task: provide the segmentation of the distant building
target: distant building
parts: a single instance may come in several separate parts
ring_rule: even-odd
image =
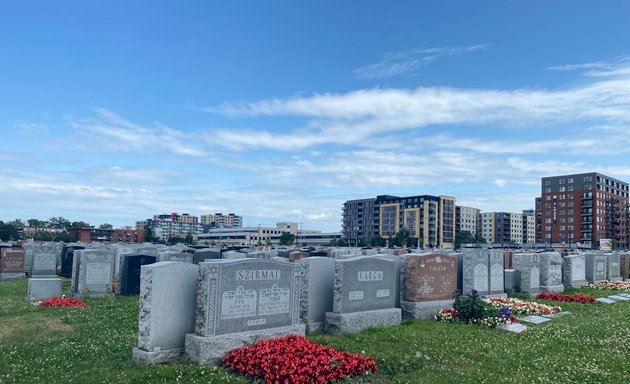
[[[460,233],[462,231],[467,231],[473,235],[477,235],[477,224],[480,211],[479,209],[470,207],[462,206],[456,206],[456,233]]]
[[[206,233],[198,235],[198,242],[203,243],[246,245],[263,245],[267,244],[278,245],[281,237],[284,232],[288,232],[296,236],[293,244],[300,245],[304,243],[308,245],[326,245],[330,244],[332,240],[338,240],[342,237],[340,232],[329,233],[325,233],[315,230],[298,230],[298,223],[288,222],[276,223],[276,227],[263,227],[219,228],[211,229]]]
[[[612,239],[617,248],[629,248],[629,217],[628,212],[629,184],[597,172],[547,177],[541,178],[541,197],[536,199],[536,217],[540,219],[540,226],[537,230],[537,242],[548,243],[580,243],[585,246],[597,248],[600,239]]]
[[[422,195],[403,197],[388,195],[380,195],[373,199],[350,200],[344,203],[342,225],[344,239],[352,246],[357,245],[361,242],[369,244],[370,239],[376,236],[380,236],[386,239],[394,237],[403,228],[410,232],[411,237],[419,239],[422,246],[453,248],[455,240],[455,197]]]
[[[195,241],[200,233],[202,233],[202,226],[199,222],[199,218],[185,213],[181,214],[175,213],[169,214],[157,214],[151,219],[136,222],[136,230],[144,229],[151,230],[153,237],[166,241],[171,238],[175,237],[184,238],[190,235]]]
[[[527,210],[520,213],[498,212],[482,212],[479,216],[480,228],[478,233],[487,243],[494,244],[523,244],[535,242],[535,218]]]
[[[66,231],[78,241],[88,243],[94,242],[113,243],[118,243],[122,242],[127,243],[144,243],[144,230],[120,229],[110,229],[88,228],[70,228]]]
[[[242,216],[235,215],[234,213],[230,213],[224,216],[222,213],[214,213],[216,214],[200,215],[200,223],[205,226],[209,228],[241,228],[243,223]]]

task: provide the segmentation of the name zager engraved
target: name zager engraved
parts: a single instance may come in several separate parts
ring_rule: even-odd
[[[269,280],[280,280],[280,270],[236,270],[236,281],[246,281]]]
[[[383,280],[383,272],[381,271],[358,271],[358,281],[379,281]]]

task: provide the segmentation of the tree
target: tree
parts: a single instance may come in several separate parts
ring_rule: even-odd
[[[333,238],[333,240],[332,238],[329,244],[329,246],[334,247],[338,246],[337,245],[337,239]]]
[[[44,221],[36,219],[28,219],[27,222],[28,227],[37,228],[44,228],[48,226],[50,224],[46,221]]]
[[[405,227],[398,232],[395,235],[391,240],[390,243],[390,247],[395,246],[402,247],[406,247],[410,239],[413,239],[410,233]]]
[[[55,233],[51,241],[68,243],[74,242],[78,239],[66,232],[62,232],[64,233]]]
[[[365,239],[358,239],[357,243],[357,247],[367,247],[368,244],[367,243]]]
[[[457,249],[461,248],[461,244],[474,243],[476,243],[475,238],[477,236],[473,236],[473,234],[469,231],[463,230],[456,233],[455,242],[455,249]]]
[[[373,247],[381,247],[385,246],[386,242],[384,238],[382,236],[378,235],[375,236],[370,239],[370,245]]]
[[[283,232],[280,237],[279,242],[280,245],[291,246],[293,243],[295,239],[295,235],[288,232]]]
[[[5,223],[1,221],[0,222],[0,240],[5,241],[11,241],[18,240],[19,238],[19,229],[14,225],[10,223]]]
[[[38,241],[53,241],[53,233],[45,231],[39,230],[38,230],[33,233],[33,240]]]
[[[71,226],[71,222],[68,220],[62,217],[53,217],[48,220],[51,228],[63,229],[67,229]]]
[[[157,239],[154,234],[149,224],[146,224],[144,228],[145,233],[144,240],[146,242],[152,243],[153,242]]]
[[[185,236],[184,241],[184,243],[187,244],[193,244],[193,237],[191,233],[189,233]]]
[[[69,227],[72,228],[94,228],[89,223],[82,221],[75,221],[71,223]]]
[[[104,223],[99,225],[99,229],[113,229],[113,225],[108,223]]]
[[[347,242],[343,239],[341,239],[341,238],[337,240],[337,246],[340,247],[344,247],[348,246]]]
[[[167,244],[172,245],[174,245],[180,243],[184,243],[186,242],[186,238],[174,236],[168,239]]]

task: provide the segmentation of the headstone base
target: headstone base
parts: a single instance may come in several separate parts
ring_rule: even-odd
[[[449,308],[453,306],[454,300],[441,300],[421,302],[413,302],[401,300],[402,319],[431,320],[434,314],[444,308]]]
[[[563,283],[565,289],[575,289],[580,288],[587,284],[589,282],[586,280],[577,280],[575,281],[567,282]]]
[[[623,281],[623,278],[621,277],[616,277],[608,279],[608,281],[614,282],[619,281]]]
[[[25,273],[23,272],[19,273],[0,273],[0,280],[7,280],[24,279],[25,277]]]
[[[214,336],[200,336],[193,333],[185,335],[185,353],[195,362],[200,365],[220,365],[220,359],[233,349],[240,347],[246,344],[250,345],[261,339],[269,339],[281,337],[292,334],[305,335],[305,326],[302,324],[297,325],[245,332]]]
[[[37,301],[55,297],[60,297],[62,288],[62,278],[33,278],[28,280],[28,288],[26,300],[31,301]]]
[[[142,350],[142,349],[136,347],[132,349],[132,361],[137,364],[150,365],[170,363],[174,363],[178,358],[184,354],[184,348],[174,348],[151,352]]]
[[[556,293],[560,293],[564,291],[564,285],[560,284],[559,285],[545,286],[540,286],[540,291],[551,292]]]
[[[307,333],[311,333],[324,332],[325,330],[325,322],[305,322],[306,332]]]
[[[334,335],[338,335],[344,333],[357,333],[369,328],[376,327],[388,327],[397,325],[401,323],[402,316],[400,308],[391,308],[387,309],[340,314],[332,312],[326,312],[326,332]]]

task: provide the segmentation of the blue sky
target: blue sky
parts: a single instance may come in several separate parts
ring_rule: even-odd
[[[11,1],[0,5],[0,164],[0,220],[63,217],[124,227],[157,213],[182,212],[198,215],[218,212],[243,214],[245,226],[274,225],[278,221],[297,221],[310,230],[340,231],[343,201],[385,194],[405,195],[426,194],[456,196],[457,203],[490,211],[518,211],[532,207],[543,176],[596,171],[630,182],[630,3],[621,1],[486,2],[269,1],[191,2],[129,1],[87,2]]]

